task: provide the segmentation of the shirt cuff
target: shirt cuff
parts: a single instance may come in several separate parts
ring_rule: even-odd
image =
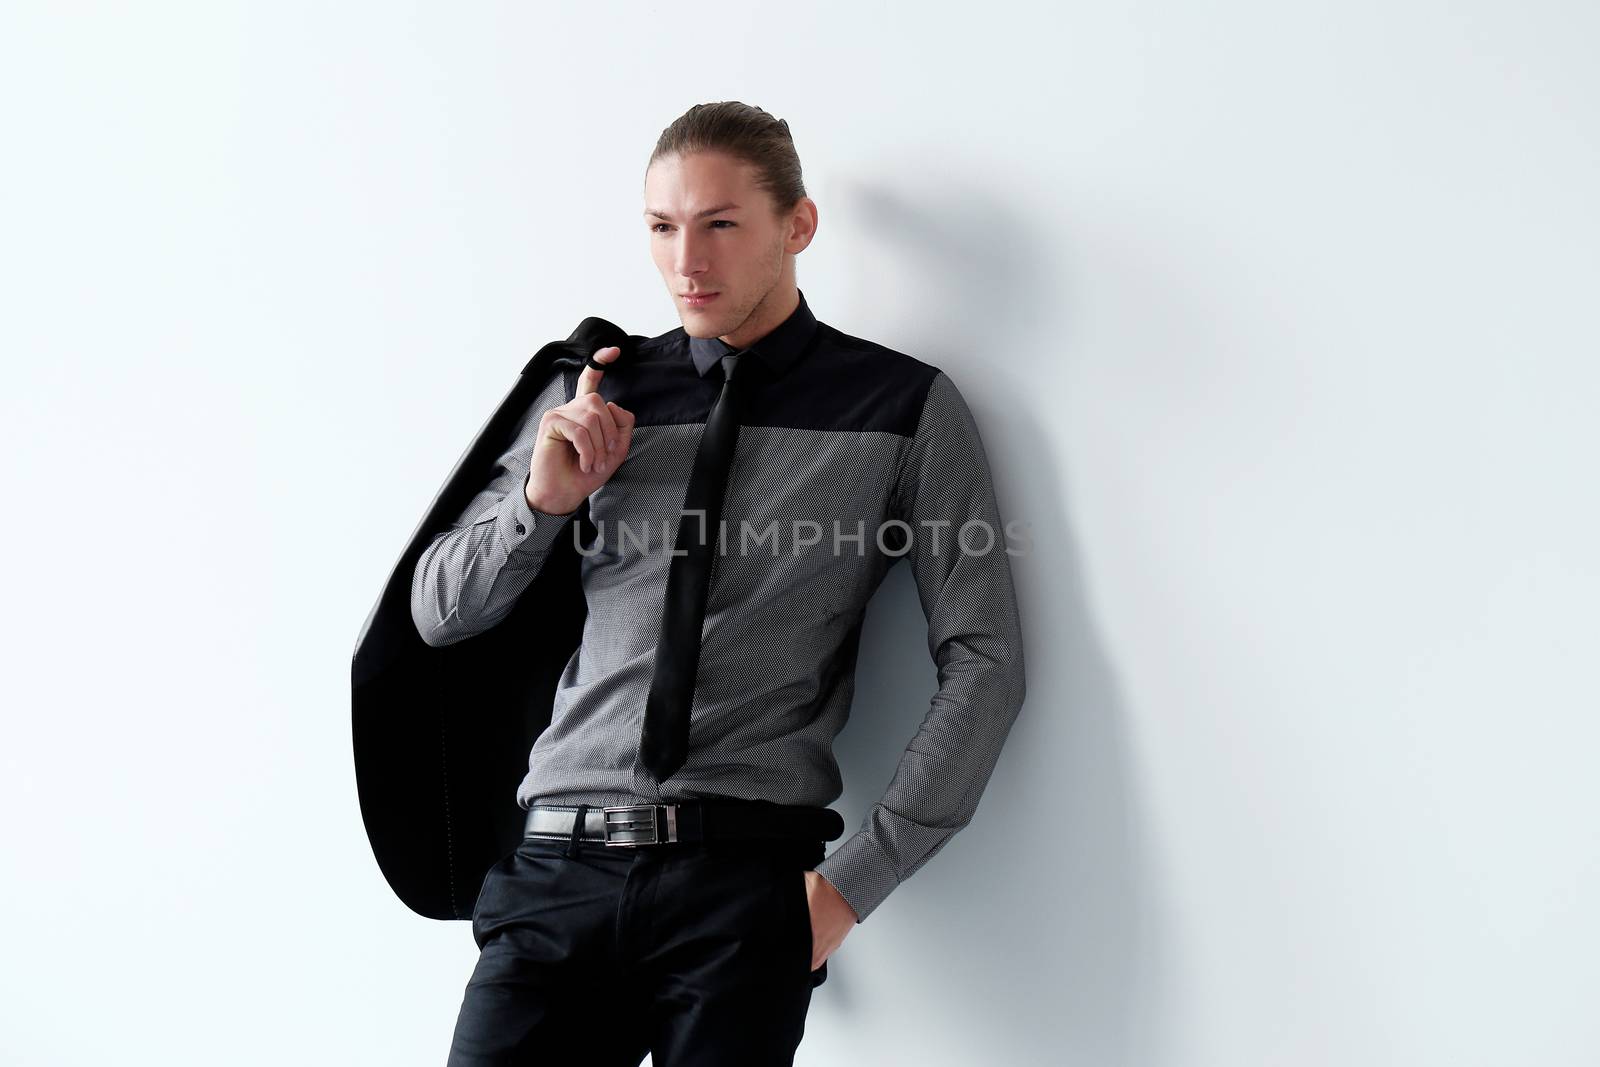
[[[868,831],[863,830],[856,833],[820,862],[815,868],[840,894],[856,913],[858,925],[900,884],[894,866]]]
[[[553,514],[530,508],[526,498],[526,482],[511,491],[502,502],[496,518],[496,525],[509,559],[539,556],[548,550],[578,508],[564,514]]]

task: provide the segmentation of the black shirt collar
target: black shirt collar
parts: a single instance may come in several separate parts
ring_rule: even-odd
[[[800,356],[815,332],[817,321],[809,308],[802,291],[797,288],[799,302],[788,318],[749,347],[749,351],[765,363],[771,377],[777,377],[789,369]],[[699,375],[703,377],[728,353],[740,351],[717,337],[702,338],[690,336],[689,341],[690,354]]]

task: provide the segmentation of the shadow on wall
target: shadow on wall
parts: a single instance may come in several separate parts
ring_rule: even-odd
[[[1072,498],[1057,456],[1039,447],[1055,397],[1025,387],[1041,373],[1063,380],[1072,355],[1064,344],[1041,350],[1033,323],[1046,308],[1058,317],[1071,287],[1040,283],[1060,272],[1029,239],[1037,231],[994,199],[994,183],[956,188],[947,177],[925,175],[916,204],[864,186],[830,188],[829,205],[851,220],[836,231],[864,235],[841,259],[872,273],[840,286],[841,293],[871,293],[881,317],[882,279],[890,279],[890,306],[904,311],[885,343],[947,370],[967,398],[983,435],[1003,521],[1025,523],[1031,540],[1012,561],[1025,643],[1028,696],[973,820],[869,918],[874,937],[846,941],[815,1006],[830,1014],[851,1015],[859,978],[919,1022],[946,1063],[1119,1065],[1164,1062],[1167,1050],[1155,1047],[1172,1016],[1160,978],[1170,952],[1131,755],[1124,701],[1091,617],[1068,505]],[[845,815],[847,839],[886,787],[938,684],[926,646],[926,623],[908,565],[900,561],[890,571],[864,622],[852,718],[835,745],[847,789],[835,806]],[[840,307],[838,321],[852,321],[852,308]]]

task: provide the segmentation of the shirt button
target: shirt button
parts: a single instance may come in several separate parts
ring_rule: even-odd
[[[515,526],[516,533],[520,535],[526,532],[524,524],[518,522]]]

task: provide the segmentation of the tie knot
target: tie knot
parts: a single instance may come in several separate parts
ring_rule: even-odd
[[[730,381],[734,378],[743,352],[732,352],[721,357],[720,361],[724,374],[725,380]]]

